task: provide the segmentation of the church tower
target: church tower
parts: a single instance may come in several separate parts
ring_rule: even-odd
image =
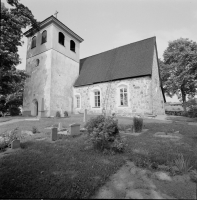
[[[28,40],[26,62],[26,71],[29,76],[26,81],[23,98],[23,116],[33,116],[44,117],[55,116],[57,111],[59,111],[63,117],[64,110],[72,114],[73,110],[73,85],[79,74],[79,59],[80,43],[84,40],[67,27],[56,18],[51,16],[40,23],[40,30],[32,36],[32,29],[31,29],[24,33]]]

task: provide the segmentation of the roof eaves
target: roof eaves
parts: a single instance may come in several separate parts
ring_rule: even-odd
[[[62,28],[67,32],[73,36],[80,42],[84,41],[84,40],[70,29],[66,26],[60,21],[52,15],[53,16],[48,17],[48,18],[41,22],[40,23],[39,25],[40,27],[41,28],[48,23],[53,22],[60,26]],[[27,37],[28,37],[33,30],[33,28],[30,29],[23,34]]]

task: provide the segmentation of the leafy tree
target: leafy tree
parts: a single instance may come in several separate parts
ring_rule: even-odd
[[[161,76],[166,94],[171,97],[175,94],[177,94],[178,98],[183,102],[184,109],[186,112],[186,106],[185,104],[186,100],[186,96],[188,96],[193,97],[197,91],[197,43],[193,41],[188,39],[181,38],[170,42],[169,43],[169,44],[163,55],[164,57],[164,62],[160,61],[161,71]]]
[[[0,41],[1,39],[0,58],[1,62],[0,69],[0,98],[1,102],[0,109],[4,112],[7,107],[5,104],[11,104],[11,99],[19,98],[17,101],[17,105],[22,105],[21,100],[21,95],[19,95],[22,89],[20,88],[17,92],[18,84],[21,87],[24,82],[25,73],[24,71],[20,72],[16,70],[16,66],[21,62],[18,53],[18,46],[22,46],[23,42],[22,41],[23,34],[22,30],[28,26],[32,26],[34,30],[39,30],[39,24],[34,18],[30,10],[22,4],[17,0],[7,0],[7,2],[11,7],[10,9],[6,8],[4,4],[1,1],[1,28]],[[21,76],[23,78],[20,80]]]
[[[9,90],[10,92],[6,94],[0,96],[0,110],[1,110],[3,114],[9,110],[12,113],[10,114],[14,113],[14,109],[16,112],[17,110],[19,111],[17,108],[22,105],[23,101],[23,94],[25,81],[28,76],[24,70],[13,70],[12,73],[12,81],[9,85],[8,83]]]

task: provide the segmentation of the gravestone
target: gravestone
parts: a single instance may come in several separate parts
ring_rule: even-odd
[[[57,128],[52,128],[51,131],[51,137],[52,141],[56,141],[57,139]]]
[[[63,130],[62,129],[62,123],[60,121],[58,128],[59,131]]]
[[[20,140],[13,140],[11,143],[11,149],[21,148],[20,147]]]
[[[69,125],[69,131],[71,135],[79,135],[80,133],[80,124],[75,124],[77,123]]]
[[[87,118],[87,109],[85,109],[84,112],[84,117],[83,122],[85,122],[86,124]]]

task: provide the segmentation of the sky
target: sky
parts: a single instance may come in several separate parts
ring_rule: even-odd
[[[158,51],[158,57],[163,60],[163,53],[168,46],[168,42],[181,38],[189,38],[189,39],[197,42],[197,0],[20,0],[19,2],[28,7],[32,12],[35,18],[40,22],[52,15],[58,10],[57,18],[78,35],[84,39],[80,46],[80,59],[118,47],[124,45],[151,37],[156,36],[157,47]],[[16,68],[25,70],[26,60],[27,38],[23,38],[24,43],[22,47],[19,47],[19,53],[22,63]],[[6,2],[6,0],[2,0],[2,2]]]

